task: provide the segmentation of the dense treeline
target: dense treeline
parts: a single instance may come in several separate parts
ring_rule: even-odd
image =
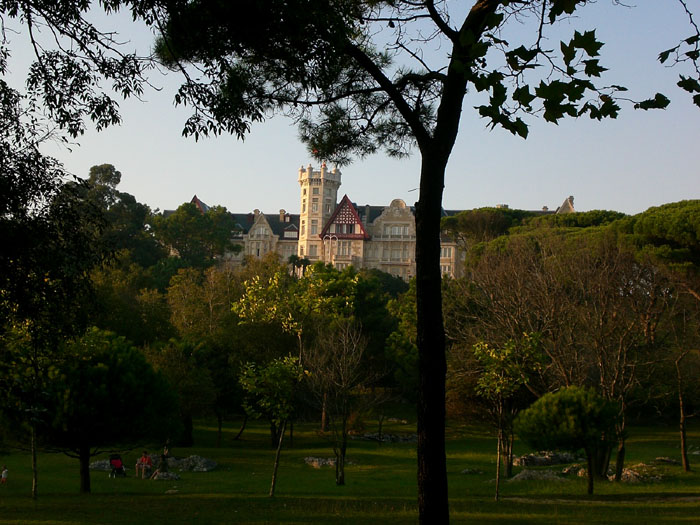
[[[609,445],[599,448],[592,467],[597,475],[606,477],[610,463],[617,480],[622,474],[629,418],[678,420],[683,464],[689,469],[685,438],[685,421],[698,405],[697,375],[700,343],[700,281],[697,274],[700,243],[700,201],[686,201],[657,207],[631,217],[613,212],[594,211],[585,213],[523,217],[516,223],[508,210],[498,219],[498,210],[474,210],[446,224],[453,229],[455,223],[465,225],[459,232],[465,242],[467,267],[464,278],[444,283],[445,319],[449,339],[448,406],[456,413],[472,408],[485,374],[492,372],[479,357],[480,345],[490,345],[500,357],[500,384],[519,383],[505,402],[495,424],[511,435],[503,443],[503,457],[511,461],[514,416],[527,405],[547,393],[574,386],[591,388],[617,408],[613,435],[600,437]],[[526,380],[522,350],[512,358],[508,348],[520,348],[534,334],[538,339],[538,357]],[[507,224],[494,235],[485,235],[472,227],[490,215],[489,224]]]

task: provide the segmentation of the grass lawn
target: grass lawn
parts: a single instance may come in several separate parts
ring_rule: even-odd
[[[0,524],[50,524],[102,523],[107,524],[198,523],[416,523],[415,444],[385,444],[363,441],[350,442],[345,487],[335,486],[333,468],[314,469],[303,462],[305,456],[332,457],[329,443],[315,432],[316,425],[304,424],[294,427],[294,447],[283,450],[275,498],[268,497],[274,451],[270,447],[269,431],[264,424],[254,424],[245,431],[240,441],[232,441],[238,427],[227,427],[222,448],[215,448],[215,428],[203,423],[196,427],[195,448],[172,450],[176,456],[200,455],[216,460],[219,467],[211,473],[182,473],[178,482],[140,480],[133,477],[133,465],[141,450],[123,454],[130,476],[125,479],[109,479],[105,472],[92,472],[92,495],[79,495],[78,461],[56,454],[42,454],[39,459],[39,500],[30,499],[31,479],[29,456],[22,453],[5,453],[0,459],[9,468],[9,484],[0,487]],[[594,496],[587,497],[584,477],[560,482],[529,481],[501,483],[501,502],[494,502],[495,440],[485,428],[452,425],[448,429],[448,466],[452,523],[700,523],[700,475],[683,472],[680,466],[670,465],[656,467],[663,480],[636,484],[597,482]],[[678,441],[675,429],[634,427],[630,432],[626,464],[649,463],[658,456],[678,457]],[[411,434],[415,427],[394,423],[385,428],[388,433]],[[688,437],[693,450],[700,450],[700,427],[693,428]],[[461,474],[466,467],[482,473]],[[516,448],[517,453],[529,452],[521,445]],[[691,455],[691,460],[700,463],[700,456]]]

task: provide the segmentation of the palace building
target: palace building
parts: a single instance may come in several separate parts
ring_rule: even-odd
[[[416,238],[414,208],[400,199],[394,199],[388,206],[356,205],[346,194],[338,201],[338,191],[341,185],[341,171],[337,168],[329,169],[324,162],[317,171],[310,165],[299,168],[298,181],[300,188],[300,214],[290,214],[283,209],[277,214],[264,214],[257,209],[247,214],[233,213],[238,229],[234,239],[243,247],[238,254],[229,256],[234,263],[241,263],[245,257],[260,258],[271,252],[277,253],[284,261],[293,255],[315,262],[321,261],[342,270],[351,265],[357,268],[377,269],[408,280],[416,274],[415,243]],[[444,235],[441,241],[441,272],[454,278],[460,276],[464,254],[460,253],[455,242]],[[573,197],[569,197],[556,212],[543,209],[541,213],[574,213]],[[204,214],[208,207],[194,195],[192,200]],[[446,216],[458,213],[463,210],[443,210]]]

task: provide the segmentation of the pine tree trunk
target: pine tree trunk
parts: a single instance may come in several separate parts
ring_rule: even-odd
[[[422,151],[420,197],[416,211],[416,242],[417,332],[419,384],[417,411],[418,502],[420,523],[424,525],[437,525],[449,523],[448,487],[447,482],[445,444],[445,388],[446,372],[445,339],[442,312],[441,289],[441,276],[439,263],[441,204],[447,155],[442,159]]]
[[[84,494],[91,492],[91,483],[89,466],[90,460],[90,448],[86,446],[82,445],[79,450],[80,474],[80,492]]]
[[[276,451],[273,469],[273,471],[269,496],[273,497],[275,492],[279,462],[283,440],[286,429],[286,419],[282,424],[279,434],[279,439]]]

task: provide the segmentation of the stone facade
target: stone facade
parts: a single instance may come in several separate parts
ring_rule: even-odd
[[[395,199],[387,206],[355,205],[346,194],[338,202],[338,190],[341,185],[341,171],[336,167],[330,171],[324,162],[318,171],[309,165],[298,170],[298,181],[300,188],[300,214],[289,214],[283,208],[278,214],[267,215],[257,210],[247,214],[233,213],[238,229],[234,239],[243,247],[238,254],[229,256],[232,262],[241,263],[245,257],[261,258],[270,253],[277,253],[284,261],[293,255],[315,262],[320,261],[330,264],[341,270],[351,265],[357,268],[378,269],[407,280],[415,276],[415,210],[400,199]],[[464,254],[457,249],[457,243],[444,235],[441,241],[441,271],[444,276],[460,277]],[[573,197],[569,197],[560,208],[562,213],[573,213]],[[192,200],[202,209],[207,207],[195,196]],[[445,215],[457,214],[462,210],[444,210]],[[544,208],[541,213],[555,213]]]

